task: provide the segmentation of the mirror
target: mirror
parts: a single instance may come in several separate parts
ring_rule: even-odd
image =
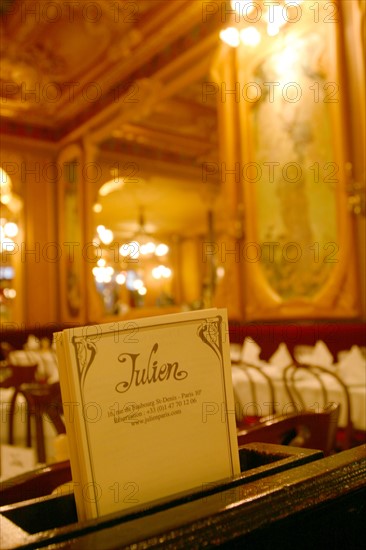
[[[101,258],[107,281],[98,289],[108,314],[124,313],[128,308],[159,307],[163,304],[190,308],[223,304],[229,308],[232,316],[240,317],[243,310],[247,319],[264,318],[355,315],[354,265],[347,263],[346,252],[350,243],[350,225],[345,206],[338,205],[343,189],[346,144],[343,130],[341,104],[329,102],[329,93],[338,83],[337,25],[319,25],[315,30],[311,23],[314,12],[307,10],[297,27],[290,25],[272,35],[261,20],[257,25],[263,41],[260,48],[245,42],[236,49],[219,43],[217,28],[212,35],[212,41],[199,40],[186,58],[182,43],[177,44],[178,57],[164,50],[143,78],[135,80],[124,96],[126,101],[106,127],[89,138],[98,149],[103,176],[94,192],[93,202],[103,209],[93,214],[93,238],[100,239],[97,229],[110,231],[109,254],[120,256],[126,246],[127,256],[113,268],[107,258]],[[143,260],[137,238],[140,232],[170,246],[170,252],[161,264],[155,265],[156,257]],[[352,299],[333,307],[345,277],[346,266]],[[122,288],[108,289],[109,277],[118,273],[129,293],[121,295]],[[147,274],[160,265],[167,275],[156,279]],[[268,175],[268,165],[280,166],[275,179]],[[274,90],[283,89],[273,100],[267,86],[272,82]],[[298,6],[292,5],[283,12],[295,17]],[[204,258],[205,242],[211,242],[211,249]],[[224,270],[225,275],[218,289],[217,279]],[[339,244],[340,258],[331,255]],[[334,168],[341,174],[335,180],[332,172]],[[261,253],[264,246],[268,246],[268,254]],[[254,89],[259,98],[250,96]],[[317,97],[318,88],[325,92]],[[324,132],[318,132],[319,121]],[[323,168],[318,178],[317,167]]]
[[[215,185],[209,184],[203,189],[202,183],[197,178],[161,170],[146,170],[142,165],[129,161],[113,167],[104,158],[103,167],[107,180],[95,191],[93,209],[93,238],[98,250],[96,264],[92,268],[96,288],[103,302],[106,315],[124,315],[132,308],[200,307],[203,299],[205,270],[200,257],[203,243],[209,232],[206,197],[209,191],[213,196]]]
[[[0,224],[1,263],[0,270],[0,318],[1,322],[12,322],[17,316],[22,307],[20,287],[22,274],[20,257],[21,257],[23,237],[23,200],[19,194],[19,183],[17,178],[11,178],[10,173],[12,167],[16,166],[17,158],[7,151],[3,151],[5,162],[0,161],[4,168],[0,167],[0,205],[1,209]]]
[[[202,163],[211,161],[218,163],[217,99],[202,97],[202,82],[206,80],[214,49],[212,48],[199,77],[189,68],[178,92],[167,97],[150,82],[134,82],[134,93],[139,100],[134,106],[132,121],[114,123],[103,136],[98,136],[96,164],[100,167],[101,176],[93,186],[91,235],[98,248],[97,265],[92,266],[94,282],[106,315],[121,315],[134,308],[197,308],[207,301],[208,278],[212,282],[208,262],[202,261],[202,249],[204,240],[212,236],[212,221],[216,216],[219,182],[218,177],[203,178]],[[143,105],[148,96],[149,108]]]

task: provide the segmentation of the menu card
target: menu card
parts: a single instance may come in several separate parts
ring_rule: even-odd
[[[226,309],[209,309],[106,324],[67,329],[55,335],[60,372],[60,380],[68,439],[75,497],[79,520],[93,518],[142,504],[183,491],[199,488],[229,477],[240,472],[236,432]]]

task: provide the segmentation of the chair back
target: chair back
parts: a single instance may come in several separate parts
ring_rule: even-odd
[[[318,405],[325,409],[332,403],[334,403],[334,395],[332,399],[332,390],[337,389],[337,394],[340,388],[343,398],[336,401],[340,408],[340,413],[344,419],[344,437],[341,446],[341,450],[345,450],[352,447],[353,433],[354,432],[352,418],[351,402],[348,388],[341,378],[334,372],[329,369],[320,366],[296,364],[288,366],[284,371],[284,383],[288,394],[291,401],[297,410],[299,405],[302,411],[309,409],[310,404],[305,402],[304,394],[301,388],[301,383],[305,376],[308,380],[312,378],[316,383],[317,387],[321,390],[322,402]]]
[[[37,453],[38,461],[42,463],[46,462],[46,456],[43,423],[43,415],[47,416],[53,425],[57,434],[62,434],[66,433],[65,424],[63,418],[63,406],[59,381],[51,384],[46,383],[44,384],[37,383],[27,384],[22,384],[18,390],[25,398],[27,405],[28,416],[35,418],[36,437]]]
[[[246,401],[245,406],[240,402],[240,398],[236,395],[234,386],[234,395],[236,406],[236,419],[238,424],[245,425],[252,425],[258,421],[260,417],[275,414],[275,392],[273,382],[270,376],[266,373],[260,367],[246,363],[234,366],[240,370],[248,381],[250,395]],[[266,409],[265,415],[262,414],[262,408],[257,397],[257,390],[256,385],[258,384],[264,384],[268,392],[269,397],[266,400],[266,404],[270,407]]]
[[[238,431],[238,442],[239,446],[254,442],[269,443],[316,449],[323,451],[325,455],[331,454],[335,449],[336,437],[339,413],[339,405],[333,403],[325,410],[321,412],[312,412],[292,413],[288,415],[275,416],[258,422],[259,423],[247,429]]]
[[[1,382],[1,387],[6,388],[15,388],[17,391],[22,383],[30,383],[35,382],[38,364],[20,365],[13,364],[7,361],[2,370],[7,370],[7,375]]]

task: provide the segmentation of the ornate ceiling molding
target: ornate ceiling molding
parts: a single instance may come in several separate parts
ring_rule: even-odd
[[[121,34],[121,25],[116,26],[116,16],[122,18],[121,12],[117,14],[111,9],[116,2],[98,0],[92,3],[100,7],[101,15],[97,25],[90,19],[100,12],[85,17],[86,0],[76,3],[80,8],[74,10],[72,23],[62,1],[40,0],[38,17],[23,11],[15,1],[16,8],[1,20],[2,43],[1,90],[1,132],[9,135],[28,136],[32,138],[57,142],[72,134],[73,140],[79,128],[100,125],[105,112],[107,120],[110,112],[131,110],[136,112],[136,105],[126,105],[126,98],[133,103],[134,86],[144,87],[157,72],[169,76],[169,65],[175,66],[180,57],[195,48],[219,26],[216,19],[202,24],[201,2],[165,2],[155,1],[134,3],[143,10],[134,21],[128,19],[125,11]],[[148,111],[149,99],[139,109]],[[124,0],[119,4],[127,10],[128,3]],[[63,10],[58,18],[58,7]],[[51,12],[52,4],[55,12]]]

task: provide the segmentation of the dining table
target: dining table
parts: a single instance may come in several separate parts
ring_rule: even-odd
[[[0,444],[36,447],[36,438],[31,426],[31,419],[28,413],[28,406],[26,398],[23,394],[22,387],[29,384],[48,385],[56,383],[58,379],[58,370],[57,357],[53,348],[49,346],[44,348],[11,350],[6,359],[0,362],[0,412],[1,416],[0,431]],[[55,431],[50,421],[45,421],[44,426],[45,441],[47,456],[53,456],[53,442],[55,435]]]
[[[237,422],[241,422],[247,417],[259,417],[268,416],[272,414],[283,415],[289,414],[295,411],[300,412],[305,409],[319,412],[333,402],[340,404],[339,428],[346,427],[348,420],[347,416],[348,400],[351,420],[354,429],[366,433],[366,361],[364,356],[354,349],[344,353],[340,362],[321,368],[321,374],[318,378],[312,374],[310,364],[308,370],[304,364],[299,365],[294,359],[293,363],[298,367],[298,378],[296,382],[296,391],[301,399],[294,398],[293,393],[289,393],[286,381],[286,371],[291,363],[290,361],[279,364],[258,360],[253,364],[242,360],[240,350],[233,348],[231,369],[235,406],[235,414]],[[326,391],[326,397],[327,403],[324,402],[324,387]]]

